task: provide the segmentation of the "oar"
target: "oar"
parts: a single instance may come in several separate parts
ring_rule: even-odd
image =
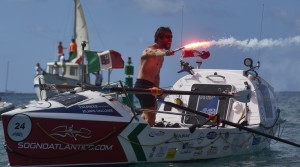
[[[77,88],[78,87],[82,87],[79,85],[73,85],[57,84],[40,84],[40,87],[43,89],[51,89],[52,87],[56,87],[55,88],[60,90],[71,89]],[[87,85],[83,85],[82,88],[86,90],[99,91],[101,90],[101,87],[99,86]]]
[[[251,91],[249,90],[244,90],[233,93],[234,92],[222,93],[208,93],[192,91],[186,91],[172,90],[168,90],[157,88],[144,89],[140,88],[125,88],[125,89],[127,93],[140,94],[154,94],[158,95],[165,94],[186,95],[195,95],[212,96],[231,97],[238,101],[246,103],[250,101]],[[115,92],[123,92],[123,89],[119,87],[112,87],[108,89],[110,90],[108,91]]]
[[[160,113],[165,114],[176,115],[189,116],[193,116],[195,115],[189,114],[180,113],[174,112],[163,111],[155,110],[145,109],[139,108],[137,108],[135,109],[143,112],[147,112]]]
[[[296,143],[280,138],[264,133],[250,128],[248,128],[239,124],[234,123],[229,121],[220,119],[219,122],[222,123],[232,126],[237,128],[242,129],[246,131],[260,135],[274,140],[282,142],[288,144],[298,147],[300,147],[300,145]],[[169,102],[158,99],[160,101],[166,104],[176,108],[179,109],[191,112],[192,113],[202,116],[206,118],[207,118],[211,117],[207,114],[193,110],[189,108],[179,105]]]

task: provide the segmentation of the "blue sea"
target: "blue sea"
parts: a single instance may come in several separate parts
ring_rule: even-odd
[[[193,167],[198,167],[202,166],[209,167],[242,167],[259,167],[263,166],[274,167],[284,167],[282,166],[296,167],[300,166],[300,148],[283,143],[277,142],[273,140],[271,144],[271,148],[254,154],[241,155],[237,156],[232,156],[224,158],[207,160],[202,160],[190,162],[170,163],[150,163],[129,165],[127,166],[134,167],[182,167],[186,166]],[[282,118],[287,121],[281,126],[282,133],[280,133],[280,137],[287,140],[300,144],[300,92],[278,92],[276,93],[279,106],[281,110],[281,114]],[[1,97],[6,101],[11,102],[15,104],[15,106],[20,106],[28,103],[32,100],[36,100],[36,94],[1,94]],[[0,165],[1,167],[8,166],[8,160],[6,152],[3,146],[4,139],[3,132],[2,122],[0,122]]]

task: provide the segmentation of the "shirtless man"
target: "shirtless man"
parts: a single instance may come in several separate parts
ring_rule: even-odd
[[[154,87],[159,87],[160,79],[160,71],[162,67],[164,59],[164,56],[169,56],[174,55],[174,51],[170,50],[172,42],[172,32],[169,27],[161,27],[156,30],[155,36],[155,43],[145,49],[142,53],[140,61],[140,65],[138,74],[137,79],[135,84],[135,88],[142,88],[146,89]],[[136,94],[136,96],[139,100],[142,109],[157,110],[157,105],[155,96],[150,95],[140,94]],[[151,127],[155,125],[156,113],[150,112],[143,112],[142,117],[146,121],[148,122]]]

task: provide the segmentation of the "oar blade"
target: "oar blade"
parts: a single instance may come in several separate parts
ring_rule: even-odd
[[[233,98],[238,101],[246,103],[250,102],[251,96],[251,91],[249,90],[244,90],[237,92],[233,94]]]

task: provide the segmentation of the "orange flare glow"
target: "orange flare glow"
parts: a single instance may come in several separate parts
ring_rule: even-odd
[[[184,46],[184,48],[188,49],[200,47],[205,48],[207,48],[211,46],[211,42],[207,41],[203,41],[205,42],[198,42],[189,44]]]

